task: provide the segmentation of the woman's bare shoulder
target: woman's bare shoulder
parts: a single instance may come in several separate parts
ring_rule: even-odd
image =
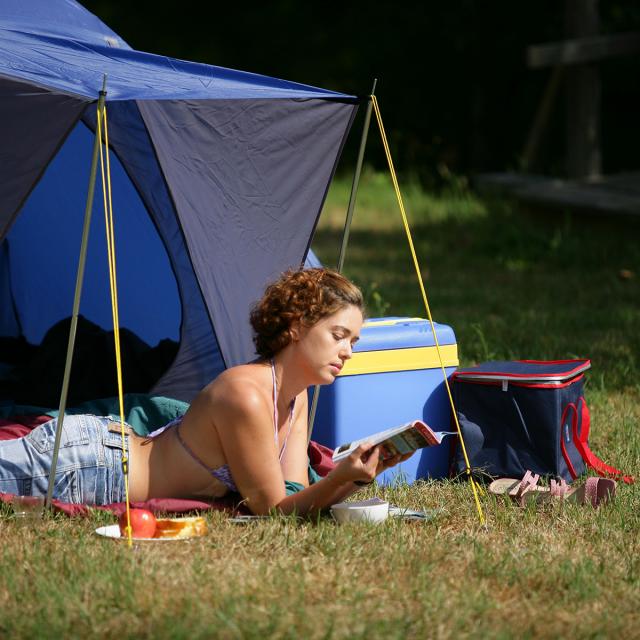
[[[248,364],[229,368],[222,373],[199,393],[207,403],[219,410],[227,410],[252,413],[269,407],[271,378],[269,370],[264,365],[256,364]]]

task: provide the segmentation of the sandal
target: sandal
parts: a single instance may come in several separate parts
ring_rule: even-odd
[[[581,486],[570,488],[564,480],[557,482],[551,479],[550,486],[550,495],[558,498],[562,500],[570,500],[580,504],[589,504],[596,509],[600,505],[608,502],[614,498],[617,485],[616,481],[610,478],[594,477],[589,477]]]
[[[488,488],[489,492],[498,495],[507,495],[520,506],[524,507],[527,501],[531,499],[539,500],[539,493],[549,493],[549,488],[537,486],[540,476],[527,470],[525,474],[521,480],[510,478],[501,478],[493,481]]]
[[[554,480],[550,480],[550,487],[538,486],[539,476],[528,470],[521,480],[509,478],[501,478],[494,481],[490,484],[488,490],[495,495],[507,495],[520,506],[524,507],[529,500],[540,502],[555,499],[570,501],[580,504],[591,504],[594,508],[614,498],[617,484],[615,480],[609,478],[593,477],[588,478],[584,484],[576,487],[569,487],[563,479],[558,482]]]

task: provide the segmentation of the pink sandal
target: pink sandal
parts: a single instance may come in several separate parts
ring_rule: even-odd
[[[507,495],[520,506],[524,507],[530,499],[539,502],[551,499],[557,499],[575,502],[579,504],[589,504],[595,508],[613,499],[615,495],[617,484],[615,480],[609,478],[593,477],[588,478],[582,485],[570,488],[564,480],[556,481],[551,479],[550,487],[538,486],[540,476],[528,470],[521,480],[509,478],[501,478],[492,482],[489,486],[489,492],[498,495]]]
[[[570,488],[564,480],[557,482],[551,479],[550,486],[550,495],[561,499],[574,501],[579,504],[589,504],[596,509],[601,504],[606,503],[613,499],[615,495],[617,484],[615,480],[609,478],[595,477],[589,477],[581,486]]]
[[[498,495],[507,495],[520,506],[524,506],[529,499],[534,498],[537,500],[539,492],[547,492],[550,490],[537,485],[540,477],[539,474],[535,474],[527,470],[524,476],[521,480],[510,478],[500,478],[492,482],[488,488],[489,492]]]

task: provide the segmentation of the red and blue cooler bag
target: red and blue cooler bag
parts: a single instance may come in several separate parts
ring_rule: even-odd
[[[474,367],[458,369],[452,376],[454,402],[471,469],[477,477],[522,477],[527,469],[544,476],[556,476],[570,482],[591,467],[601,475],[632,482],[631,478],[600,460],[589,448],[590,415],[583,394],[584,373],[591,366],[589,360],[540,361],[489,361]],[[454,458],[454,473],[465,472],[466,464],[459,443]]]

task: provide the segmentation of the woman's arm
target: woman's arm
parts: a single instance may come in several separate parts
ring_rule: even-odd
[[[292,480],[303,485],[306,490],[287,497],[276,506],[283,512],[292,512],[305,513],[317,511],[342,501],[362,488],[344,475],[344,469],[336,476],[337,472],[332,472],[330,480],[323,479],[315,483],[309,489],[308,478],[308,396],[305,389],[296,399],[293,425],[286,450],[281,465],[284,480]],[[388,461],[376,471],[376,475],[394,462]],[[371,478],[359,480],[363,482],[369,482]],[[355,469],[356,473],[360,474],[359,470]]]
[[[364,443],[359,446],[352,454],[340,462],[324,479],[297,493],[288,496],[275,505],[278,510],[286,514],[295,512],[301,515],[316,513],[333,505],[343,500],[362,488],[354,482],[372,482],[379,473],[409,458],[411,454],[403,456],[399,455],[383,461],[380,457],[380,447]]]
[[[325,478],[295,494],[286,497],[283,474],[274,440],[272,408],[265,396],[246,379],[238,381],[229,376],[216,387],[215,397],[211,398],[211,409],[224,454],[237,487],[244,499],[247,507],[255,514],[266,514],[275,508],[284,513],[295,512],[302,515],[319,511],[341,501],[359,488],[353,481],[370,482],[381,472],[406,458],[398,456],[385,461],[380,460],[380,449],[367,444],[360,445],[353,453],[342,461]],[[306,445],[302,450],[299,443],[292,442],[292,450],[288,453],[297,459],[303,457],[306,474]],[[299,476],[304,465],[293,462],[289,470]],[[302,478],[286,478],[298,481]],[[296,432],[303,428],[297,425]]]

